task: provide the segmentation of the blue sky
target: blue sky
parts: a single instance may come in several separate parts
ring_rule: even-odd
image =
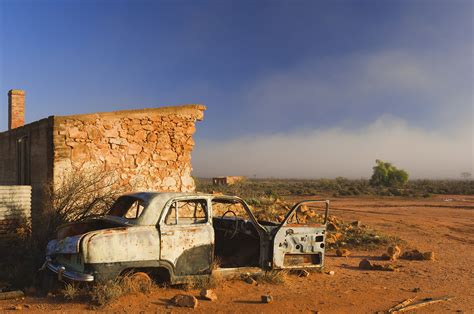
[[[196,175],[239,174],[266,176],[297,177],[368,176],[375,158],[385,158],[410,170],[417,177],[459,177],[460,171],[473,171],[473,5],[472,1],[210,1],[16,1],[0,0],[0,92],[4,99],[0,110],[0,130],[6,130],[6,93],[13,87],[27,90],[26,121],[31,122],[47,116],[192,103],[202,103],[208,106],[204,121],[198,125],[193,163]],[[338,157],[350,154],[348,159]]]

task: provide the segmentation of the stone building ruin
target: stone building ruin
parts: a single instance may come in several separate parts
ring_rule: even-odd
[[[0,132],[0,185],[32,185],[32,213],[39,209],[44,197],[42,189],[46,183],[59,184],[66,173],[85,168],[92,168],[98,171],[111,171],[117,174],[117,182],[128,191],[177,191],[186,192],[195,190],[195,184],[191,175],[191,154],[194,144],[195,121],[201,121],[206,107],[198,104],[135,110],[129,110],[65,116],[53,116],[24,125],[25,92],[20,90],[11,90],[8,94],[9,115],[8,120],[8,131]]]

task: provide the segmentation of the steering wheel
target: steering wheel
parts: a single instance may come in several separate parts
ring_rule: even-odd
[[[239,225],[239,221],[237,220],[237,216],[235,212],[231,210],[228,210],[220,217],[223,218],[229,213],[233,214],[234,216],[234,223],[235,225],[234,230],[230,237],[227,238],[232,239],[236,236],[236,235],[238,231]],[[227,237],[228,231],[229,230],[225,230],[224,236]]]

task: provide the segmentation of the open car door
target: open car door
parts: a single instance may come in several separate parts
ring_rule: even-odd
[[[317,200],[313,201],[303,201],[294,205],[292,209],[288,212],[280,226],[276,230],[273,245],[273,268],[277,269],[292,268],[322,267],[324,262],[326,228],[329,205],[329,200]]]

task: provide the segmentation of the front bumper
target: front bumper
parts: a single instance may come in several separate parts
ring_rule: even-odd
[[[83,273],[66,269],[66,267],[60,264],[56,264],[49,260],[48,259],[45,263],[44,267],[57,274],[58,278],[58,280],[62,280],[64,278],[75,281],[87,282],[91,282],[94,281],[94,276],[90,274]]]

